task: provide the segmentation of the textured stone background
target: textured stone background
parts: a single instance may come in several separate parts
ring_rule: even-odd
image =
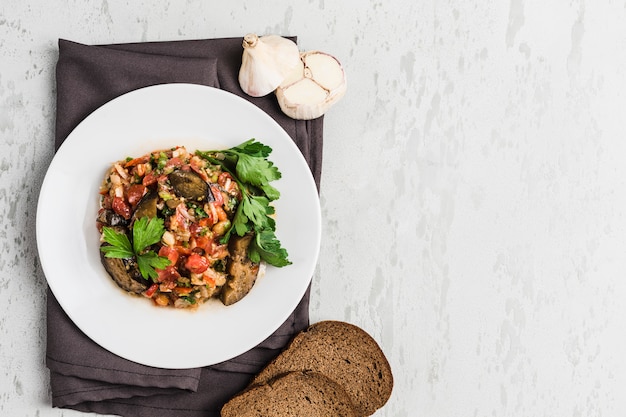
[[[363,327],[379,341],[394,369],[397,384],[390,402],[375,416],[626,416],[626,198],[626,4],[622,1],[573,0],[565,2],[525,1],[299,1],[247,2],[159,1],[2,0],[0,12],[0,414],[8,416],[72,416],[80,414],[50,408],[45,357],[44,285],[35,244],[35,214],[39,188],[53,154],[54,74],[59,36],[83,43],[129,42],[239,36],[249,32],[298,35],[301,50],[320,49],[339,57],[349,76],[348,94],[326,115],[325,155],[322,185],[323,237],[320,260],[314,279],[311,309],[312,320],[343,319]]]

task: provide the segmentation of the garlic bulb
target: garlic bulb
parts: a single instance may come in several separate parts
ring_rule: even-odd
[[[339,61],[334,57],[326,53],[318,51],[308,51],[300,55],[301,62],[275,91],[281,110],[291,118],[302,120],[310,120],[321,116],[346,93],[347,86],[345,73]]]
[[[242,62],[239,73],[238,79],[241,87],[246,94],[256,97],[264,96],[274,91],[300,61],[300,55],[297,45],[289,39],[276,35],[268,35],[259,37],[255,34],[247,34],[243,40],[243,49]]]

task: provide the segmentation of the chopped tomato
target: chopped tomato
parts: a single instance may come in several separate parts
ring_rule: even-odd
[[[158,178],[158,175],[153,172],[155,171],[150,171],[152,172],[148,172],[144,177],[142,181],[142,183],[144,186],[148,186],[153,184],[157,182]]]
[[[207,270],[209,266],[208,260],[203,256],[196,253],[192,253],[185,262],[185,268],[189,270],[189,271],[193,273],[200,274]]]
[[[128,220],[131,216],[131,210],[129,206],[124,200],[123,198],[119,197],[114,197],[112,201],[112,208],[114,212]]]
[[[149,156],[147,155],[144,156],[132,159],[124,164],[124,167],[127,168],[135,166],[139,164],[145,163],[149,161]]]
[[[159,286],[158,284],[154,283],[144,292],[144,296],[149,297],[147,298],[152,298],[152,297],[156,292]]]
[[[176,251],[180,254],[178,255],[188,255],[192,253],[191,248],[184,246],[180,245],[176,245],[178,246],[175,246]]]
[[[146,186],[142,184],[134,184],[129,187],[128,192],[128,201],[132,207],[135,207],[139,201],[140,201],[144,194],[146,190]]]
[[[206,237],[211,231],[211,226],[214,224],[210,220],[209,216],[202,219],[196,223],[192,223],[189,228],[192,236],[197,237]]]
[[[205,253],[209,253],[212,251],[213,241],[209,237],[205,236],[196,236],[195,239],[195,244],[197,248],[201,248]]]
[[[170,292],[177,286],[176,281],[170,281],[162,283],[159,286],[159,291],[164,292]]]
[[[227,182],[228,181],[232,181],[232,176],[227,172],[222,172],[218,177],[218,184],[224,187]]]
[[[174,157],[170,159],[169,159],[166,164],[167,167],[174,166],[179,166],[183,165],[183,161],[178,157]]]
[[[204,228],[204,227],[208,227],[212,225],[215,222],[213,221],[212,221],[210,213],[207,213],[207,217],[205,217],[201,219],[198,221],[198,225]]]
[[[180,278],[180,274],[179,273],[173,265],[169,265],[164,269],[162,270],[158,269],[156,270],[158,274],[158,281],[163,283],[164,282],[174,282]]]
[[[167,246],[162,246],[159,250],[158,255],[169,259],[171,263],[170,265],[176,265],[177,262],[179,257],[179,253],[178,252],[175,248]]]
[[[189,230],[193,236],[195,236],[201,234],[204,228],[197,223],[193,223],[189,225]]]
[[[217,206],[221,206],[225,203],[224,202],[223,196],[220,190],[217,186],[211,185],[211,191],[215,199],[216,200],[212,203]]]

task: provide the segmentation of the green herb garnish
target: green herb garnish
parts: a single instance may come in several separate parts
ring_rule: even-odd
[[[228,241],[232,233],[242,236],[249,232],[255,232],[254,243],[249,246],[248,255],[253,262],[265,261],[271,265],[279,267],[290,265],[287,252],[281,245],[275,234],[275,221],[271,216],[274,212],[274,208],[269,204],[280,197],[280,192],[269,183],[281,178],[281,174],[277,167],[267,159],[273,148],[251,139],[241,144],[227,150],[203,151],[195,151],[197,155],[220,167],[231,175],[238,185],[242,194],[242,199],[237,208],[231,226],[221,240],[224,243]]]
[[[286,250],[282,248],[280,243],[272,231],[268,230],[264,230],[257,233],[249,248],[248,256],[252,262],[259,262],[260,259],[264,259],[269,264],[280,267],[288,265],[292,263],[287,260],[288,255]]]
[[[146,279],[151,279],[156,283],[158,275],[155,269],[163,269],[171,263],[168,258],[159,256],[152,250],[147,250],[148,247],[160,241],[162,236],[165,231],[163,220],[159,218],[154,218],[142,217],[134,222],[132,229],[132,245],[127,234],[121,232],[117,232],[114,228],[103,226],[103,238],[110,246],[101,246],[101,251],[104,252],[106,257],[127,259],[136,258],[137,264],[141,275]]]

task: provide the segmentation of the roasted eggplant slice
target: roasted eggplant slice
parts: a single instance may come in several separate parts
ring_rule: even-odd
[[[155,190],[151,190],[144,195],[139,202],[133,214],[133,219],[139,219],[143,217],[153,218],[157,216],[157,207],[158,195]]]
[[[188,200],[199,202],[203,202],[211,199],[212,196],[210,188],[207,182],[202,179],[199,175],[191,171],[177,170],[169,174],[168,178],[176,195],[183,197]]]
[[[227,306],[231,305],[239,301],[250,291],[254,284],[258,275],[259,269],[259,264],[251,261],[247,255],[247,250],[253,237],[253,234],[247,234],[242,237],[236,236],[231,237],[229,244],[229,249],[231,254],[231,258],[227,267],[229,277],[220,294],[220,298],[223,304]]]
[[[101,261],[106,270],[114,281],[124,290],[136,294],[140,294],[148,288],[149,282],[143,278],[139,270],[135,261],[131,259],[109,258],[105,256],[105,252],[100,252]],[[103,245],[108,245],[107,243],[103,243]]]
[[[128,223],[127,224],[127,220],[112,210],[108,209],[104,209],[99,212],[98,218],[97,216],[97,221],[107,226],[112,227],[126,227]]]

